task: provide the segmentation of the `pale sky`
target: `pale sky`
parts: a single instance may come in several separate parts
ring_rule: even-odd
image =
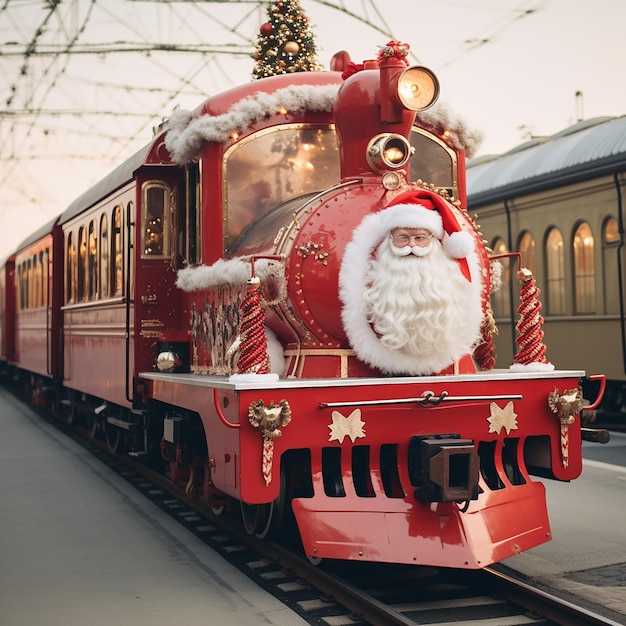
[[[205,97],[250,79],[254,62],[249,56],[267,12],[256,2],[170,2],[110,0],[63,0],[56,14],[50,14],[43,1],[12,0],[0,12],[0,112],[0,259],[8,255],[27,234],[63,211],[72,200],[151,139],[152,129],[176,107],[194,109]],[[441,86],[440,99],[486,137],[479,154],[500,154],[524,142],[529,135],[551,135],[575,123],[580,118],[626,115],[626,35],[626,3],[622,0],[349,0],[339,1],[301,0],[302,10],[309,16],[319,51],[318,62],[327,68],[333,52],[346,49],[356,63],[376,56],[379,47],[389,40],[385,33],[410,44],[414,61],[427,66],[437,75]],[[154,43],[191,44],[192,52],[146,51]],[[121,46],[139,48],[137,52],[109,52]],[[201,55],[198,47],[210,45],[221,48]],[[75,35],[72,55],[62,54]],[[28,43],[39,54],[23,55]],[[239,53],[235,56],[223,52],[229,49]]]

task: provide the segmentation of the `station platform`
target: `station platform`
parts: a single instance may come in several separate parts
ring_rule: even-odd
[[[0,430],[3,436],[0,451],[0,602],[3,626],[71,626],[125,624],[158,626],[185,625],[297,626],[306,623],[300,616],[259,587],[97,459],[0,388]]]
[[[617,624],[626,624],[626,525],[623,520],[626,507],[626,434],[612,432],[609,444],[583,443],[583,469],[581,477],[570,483],[542,479],[546,487],[552,540],[528,551],[504,560],[501,564],[559,594],[571,594],[571,599],[581,599],[587,603],[589,609],[607,616]]]

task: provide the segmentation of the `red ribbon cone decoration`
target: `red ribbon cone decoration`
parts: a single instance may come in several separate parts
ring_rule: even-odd
[[[545,356],[546,347],[543,343],[544,334],[541,327],[544,321],[540,313],[542,307],[538,298],[541,292],[537,287],[531,271],[523,267],[517,274],[517,278],[523,285],[520,294],[520,304],[517,310],[520,318],[516,325],[518,336],[516,340],[518,350],[514,358],[515,363],[526,365],[533,363],[548,363]]]
[[[270,366],[265,335],[265,317],[261,305],[260,282],[259,277],[253,276],[248,282],[248,288],[241,307],[241,347],[237,366],[239,374],[270,374]]]

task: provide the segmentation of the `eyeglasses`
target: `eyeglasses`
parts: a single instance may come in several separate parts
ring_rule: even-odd
[[[434,235],[423,235],[425,234],[411,235],[401,234],[399,235],[391,235],[391,238],[396,246],[401,247],[405,246],[409,244],[412,239],[417,246],[423,246],[427,245],[429,241]]]

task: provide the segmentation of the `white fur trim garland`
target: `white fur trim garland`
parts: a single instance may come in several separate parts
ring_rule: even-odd
[[[203,265],[186,268],[179,271],[177,277],[176,286],[187,293],[227,284],[240,285],[246,285],[252,274],[250,257],[237,257],[229,260],[220,259],[210,266]],[[285,269],[284,262],[271,259],[261,259],[255,259],[255,274],[263,281],[270,277],[278,277],[284,285],[285,275]]]
[[[387,232],[389,232],[395,228],[420,228],[427,229],[438,239],[443,238],[443,223],[440,214],[436,211],[418,204],[413,203],[411,204],[400,204],[394,205],[381,212],[380,223],[380,228]]]
[[[317,86],[311,85],[296,85],[287,87],[270,94],[261,92],[243,99],[232,106],[228,113],[217,116],[206,115],[193,119],[190,111],[175,109],[168,121],[168,131],[164,141],[174,163],[184,164],[192,161],[199,156],[203,141],[223,142],[234,132],[242,132],[253,123],[260,120],[284,107],[293,112],[299,113],[305,111],[328,111],[332,110],[339,84]]]
[[[339,275],[339,295],[343,305],[341,314],[343,325],[349,340],[361,360],[387,373],[414,375],[430,374],[441,371],[451,364],[447,355],[419,359],[383,346],[367,318],[367,304],[363,295],[371,252],[378,246],[387,232],[381,228],[382,214],[394,207],[366,216],[355,230],[352,239],[345,248]],[[469,328],[476,328],[476,340],[484,312],[480,304],[482,284],[480,266],[474,251],[467,258],[471,275],[470,294],[466,316],[462,322]]]
[[[445,103],[439,103],[434,106],[424,111],[417,114],[417,118],[436,135],[442,136],[444,131],[448,131],[444,140],[454,149],[463,149],[467,158],[472,158],[476,153],[480,147],[484,139],[484,135],[482,131],[470,129],[467,125],[465,120],[452,111],[452,109]]]
[[[305,111],[331,111],[339,88],[338,84],[316,86],[312,85],[295,85],[280,89],[273,93],[258,92],[254,95],[243,99],[232,106],[228,113],[216,116],[203,115],[195,118],[190,110],[175,109],[167,121],[167,131],[165,143],[173,162],[181,165],[191,162],[199,157],[203,141],[224,142],[234,132],[242,132],[251,124],[273,114],[282,107],[297,113]],[[438,104],[427,111],[419,113],[416,118],[438,136],[444,131],[448,131],[446,140],[451,147],[464,149],[468,158],[473,156],[483,141],[482,133],[468,129],[464,121],[453,113],[447,105]]]

